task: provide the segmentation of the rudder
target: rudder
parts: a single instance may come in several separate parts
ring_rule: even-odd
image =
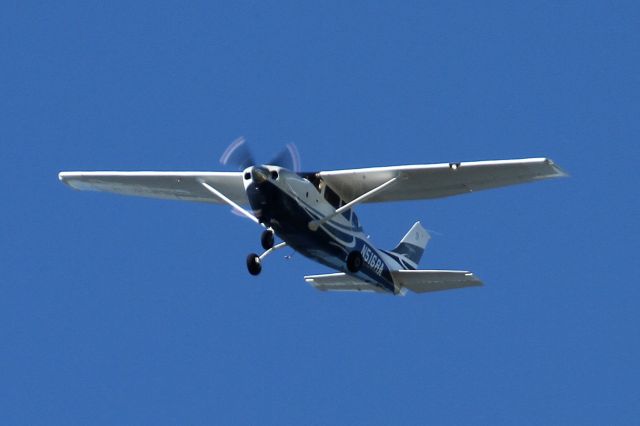
[[[408,263],[409,269],[416,269],[427,245],[430,239],[430,235],[418,220],[411,228],[398,244],[398,246],[391,251],[399,256]]]

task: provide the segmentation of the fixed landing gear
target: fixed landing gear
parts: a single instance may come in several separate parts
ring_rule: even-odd
[[[275,245],[274,231],[271,229],[266,229],[261,236],[261,245],[266,251],[260,255],[251,252],[247,257],[246,262],[247,268],[250,274],[255,276],[261,273],[262,267],[262,260],[274,251],[286,246],[285,241]]]
[[[267,250],[271,249],[274,245],[275,241],[274,235],[274,231],[271,229],[267,229],[261,233],[261,244],[264,249]]]
[[[363,263],[363,258],[360,252],[356,251],[351,251],[348,256],[346,260],[347,268],[350,272],[355,273],[359,271],[362,267]]]
[[[252,253],[248,255],[246,260],[247,268],[250,274],[255,276],[259,274],[261,274],[260,273],[262,269],[260,256],[254,253]]]

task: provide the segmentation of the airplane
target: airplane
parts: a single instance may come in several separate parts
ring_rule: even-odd
[[[408,290],[419,293],[478,286],[483,282],[471,272],[462,270],[418,270],[418,265],[431,236],[419,221],[413,225],[395,248],[388,250],[375,247],[361,225],[353,207],[363,203],[369,203],[440,198],[504,186],[567,176],[550,158],[539,158],[392,166],[309,172],[300,172],[297,150],[291,144],[269,164],[255,164],[241,137],[232,143],[220,159],[223,164],[236,164],[242,170],[237,172],[151,171],[124,172],[120,171],[59,172],[59,180],[77,190],[103,191],[129,195],[167,199],[226,204],[235,212],[262,226],[261,244],[265,252],[248,254],[246,261],[248,273],[258,275],[267,256],[286,246],[317,262],[338,271],[334,273],[304,276],[304,280],[320,291],[358,291],[404,295]],[[282,241],[276,244],[276,236]]]

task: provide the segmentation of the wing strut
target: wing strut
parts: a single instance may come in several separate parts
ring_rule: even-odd
[[[258,224],[260,224],[259,220],[253,214],[236,203],[227,197],[222,193],[202,180],[201,185],[210,192],[225,202],[230,205],[240,213],[253,221]]]
[[[318,227],[331,219],[347,210],[371,197],[379,192],[383,190],[396,181],[399,178],[397,177],[392,178],[380,185],[363,194],[346,204],[336,210],[332,213],[320,219],[314,220],[309,222],[308,226],[310,230],[315,231],[319,228]]]

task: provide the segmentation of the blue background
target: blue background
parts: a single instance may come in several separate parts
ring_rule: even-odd
[[[0,418],[4,424],[284,424],[636,424],[640,415],[640,315],[638,311],[638,171],[640,124],[640,12],[636,2],[188,2],[7,2],[0,4],[0,157],[4,187],[0,221]],[[290,141],[298,144],[305,170],[549,156],[571,174],[570,178],[439,200],[360,206],[360,219],[379,247],[392,247],[417,219],[435,232],[421,267],[472,270],[486,282],[485,287],[399,298],[376,295],[319,293],[306,285],[301,276],[328,270],[300,256],[269,258],[260,278],[249,277],[244,264],[246,253],[258,250],[260,229],[221,206],[142,199],[72,191],[56,180],[59,170],[219,170],[217,159],[229,142],[243,134],[264,162]]]

